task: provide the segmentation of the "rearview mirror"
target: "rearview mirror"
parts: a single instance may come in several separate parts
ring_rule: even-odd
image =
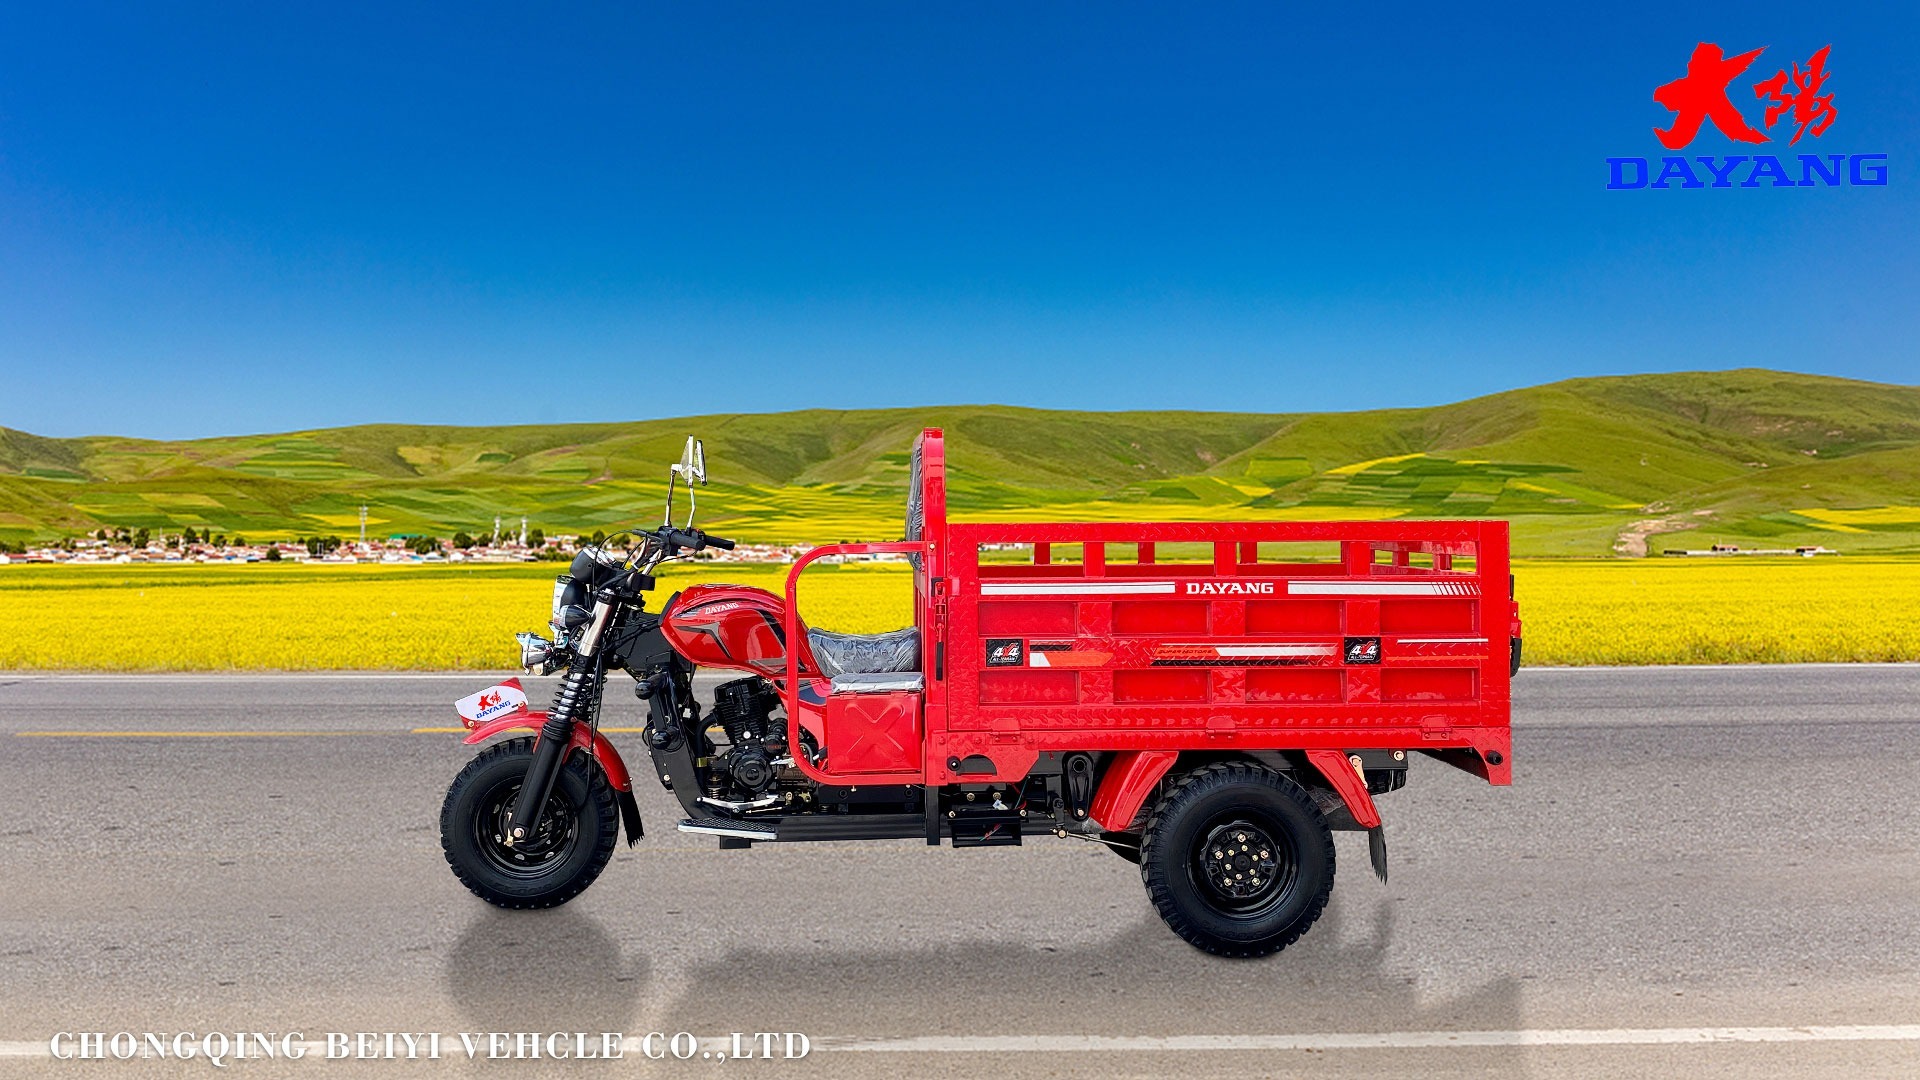
[[[707,483],[704,461],[703,442],[697,438],[688,437],[678,470],[682,477],[690,484],[696,481],[703,485]]]
[[[703,486],[707,483],[702,440],[689,436],[686,442],[680,462],[670,465],[666,507],[663,524],[672,525],[675,480],[683,480],[687,489],[689,504],[685,527],[691,529],[697,507],[694,491],[695,482]]]

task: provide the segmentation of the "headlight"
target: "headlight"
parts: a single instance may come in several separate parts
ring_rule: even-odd
[[[554,643],[531,633],[524,632],[516,635],[515,639],[520,647],[520,660],[522,668],[533,674],[546,675],[558,666]]]

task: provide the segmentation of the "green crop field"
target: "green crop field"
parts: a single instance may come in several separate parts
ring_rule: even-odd
[[[1080,413],[983,406],[705,416],[626,423],[475,428],[384,425],[165,443],[110,436],[55,440],[0,428],[0,540],[17,543],[112,527],[213,530],[256,538],[352,534],[364,503],[376,535],[486,533],[497,515],[516,525],[522,515],[549,533],[588,532],[657,519],[665,471],[688,433],[705,438],[713,484],[700,498],[704,524],[747,540],[818,542],[898,536],[911,436],[924,425],[947,429],[955,519],[1248,519],[1497,516],[1512,521],[1519,554],[1587,557],[1725,542],[1751,547],[1824,544],[1852,553],[1920,552],[1920,389],[1767,371],[1746,370],[1573,380],[1429,408],[1332,414]]]

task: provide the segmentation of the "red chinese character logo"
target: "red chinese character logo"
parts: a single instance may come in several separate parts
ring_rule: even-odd
[[[1828,77],[1825,66],[1831,46],[1827,46],[1812,55],[1804,71],[1795,63],[1790,77],[1786,70],[1778,71],[1775,76],[1753,86],[1756,97],[1770,97],[1774,103],[1765,109],[1765,124],[1770,128],[1790,107],[1798,127],[1790,142],[1790,146],[1809,130],[1816,138],[1822,135],[1837,116],[1832,93],[1822,95],[1817,93]],[[1790,82],[1793,89],[1790,94],[1784,90]]]
[[[1729,139],[1751,143],[1767,143],[1767,135],[1749,126],[1730,101],[1726,88],[1764,51],[1764,47],[1727,59],[1717,44],[1700,42],[1689,58],[1686,77],[1661,85],[1653,94],[1655,101],[1678,115],[1669,129],[1654,129],[1661,143],[1669,149],[1681,149],[1693,141],[1703,123],[1708,120]]]

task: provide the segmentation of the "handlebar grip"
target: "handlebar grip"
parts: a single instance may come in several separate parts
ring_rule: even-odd
[[[684,530],[668,526],[660,530],[659,535],[667,542],[675,546],[697,551],[709,547],[731,550],[735,547],[735,541],[708,535],[697,529]]]

